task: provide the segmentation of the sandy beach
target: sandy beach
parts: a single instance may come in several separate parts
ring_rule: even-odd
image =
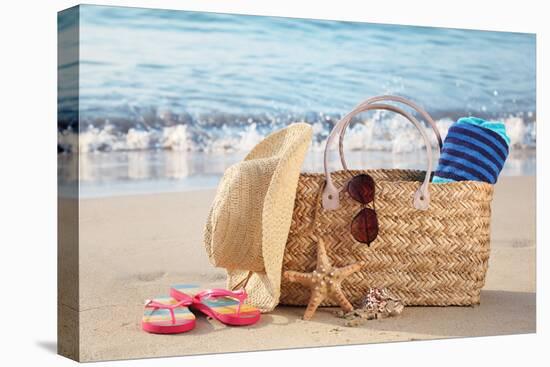
[[[301,321],[302,307],[278,307],[274,312],[264,315],[259,323],[251,327],[233,328],[199,316],[195,331],[177,335],[154,335],[143,332],[140,327],[144,299],[167,294],[170,285],[177,283],[198,283],[206,287],[224,287],[225,271],[211,267],[202,245],[202,230],[215,190],[87,199],[81,200],[79,209],[80,245],[78,253],[80,267],[79,288],[80,302],[68,306],[80,323],[78,356],[81,361],[106,360],[304,347],[477,336],[532,333],[536,330],[535,235],[535,177],[526,177],[503,177],[496,186],[493,207],[491,257],[486,284],[482,292],[481,305],[473,307],[408,307],[401,316],[382,320],[372,320],[359,327],[352,328],[343,326],[343,320],[333,316],[332,309],[320,309],[313,321]],[[60,199],[60,206],[71,204],[65,199]]]

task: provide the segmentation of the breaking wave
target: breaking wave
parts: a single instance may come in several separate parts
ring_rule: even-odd
[[[278,121],[266,122],[256,118],[238,118],[225,123],[217,120],[213,123],[198,123],[186,121],[161,120],[154,125],[144,123],[134,124],[123,124],[106,120],[99,123],[90,123],[78,133],[70,129],[58,131],[58,151],[86,153],[95,152],[153,150],[165,150],[217,153],[247,151],[273,131],[283,127],[292,121],[305,121],[312,124],[314,134],[312,146],[313,150],[322,150],[327,137],[337,118],[319,114],[319,118],[311,122],[311,116],[293,119],[286,122]],[[424,145],[420,136],[413,126],[401,117],[385,118],[383,114],[376,114],[370,119],[354,121],[346,133],[345,146],[347,150],[385,151],[395,153],[405,153],[422,149]],[[501,119],[505,124],[514,149],[533,149],[536,144],[536,121],[520,116],[510,116]],[[444,139],[454,119],[445,116],[435,121]],[[429,133],[434,145],[435,136]]]

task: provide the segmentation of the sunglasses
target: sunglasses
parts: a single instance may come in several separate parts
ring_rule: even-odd
[[[373,178],[370,176],[363,173],[352,178],[347,185],[347,191],[351,198],[365,206],[352,220],[351,225],[351,233],[354,239],[359,242],[364,243],[368,246],[375,240],[378,234],[378,222],[374,204],[375,190],[375,184]],[[373,209],[365,207],[372,202],[373,204]]]

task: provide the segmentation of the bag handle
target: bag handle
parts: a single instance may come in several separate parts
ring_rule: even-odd
[[[326,184],[323,190],[322,199],[323,208],[330,210],[335,210],[340,206],[339,194],[341,190],[335,187],[328,169],[328,150],[331,145],[338,136],[342,136],[345,129],[349,124],[354,116],[362,112],[373,110],[388,110],[399,114],[403,116],[413,123],[420,132],[424,140],[428,157],[428,166],[424,180],[414,196],[413,205],[416,209],[425,210],[429,207],[430,196],[429,191],[429,184],[432,170],[433,162],[431,146],[428,136],[417,119],[400,108],[395,106],[376,102],[382,100],[389,100],[401,102],[412,107],[423,115],[430,123],[438,139],[439,147],[441,147],[441,138],[436,126],[431,118],[427,113],[411,102],[403,98],[394,96],[381,96],[372,98],[360,104],[338,122],[334,127],[327,140],[324,153],[324,168],[326,179]],[[346,169],[345,160],[340,156],[345,169]],[[341,144],[340,149],[343,149]]]
[[[434,121],[430,115],[422,108],[418,105],[411,101],[405,98],[399,96],[387,95],[378,96],[372,97],[361,103],[361,105],[384,101],[392,101],[402,103],[410,107],[420,114],[428,123],[436,136],[438,142],[439,152],[442,148],[442,139],[439,131]],[[339,151],[341,163],[344,170],[348,170],[345,158],[343,146],[344,138],[347,128],[351,122],[351,118],[342,128],[340,135],[339,142]]]

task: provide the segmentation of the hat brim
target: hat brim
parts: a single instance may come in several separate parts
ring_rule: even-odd
[[[270,184],[264,199],[262,214],[262,254],[265,272],[254,272],[248,281],[246,289],[249,295],[249,301],[263,312],[272,311],[278,303],[280,295],[281,275],[284,252],[291,224],[298,181],[302,165],[311,141],[312,129],[310,125],[305,123],[296,123],[269,136],[261,143],[276,144],[284,141],[287,148],[280,153],[278,163],[273,173]],[[246,270],[228,270],[228,287],[233,288],[243,281],[250,273]],[[256,147],[251,152],[246,159],[252,159],[266,153]]]

